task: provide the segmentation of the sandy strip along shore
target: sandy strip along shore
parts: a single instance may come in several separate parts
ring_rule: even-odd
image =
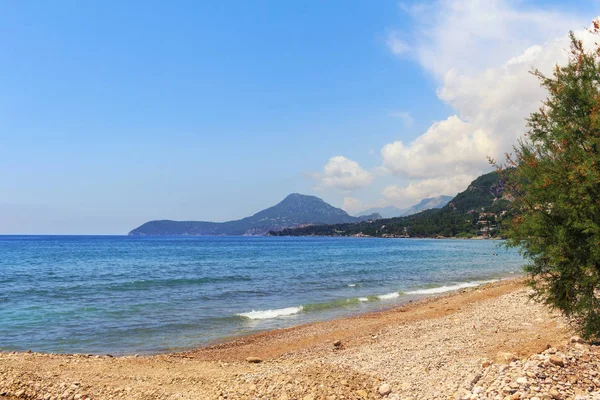
[[[521,398],[600,399],[600,349],[580,342],[571,332],[563,319],[543,306],[528,300],[528,292],[520,280],[508,280],[421,301],[391,310],[257,334],[226,343],[183,353],[142,357],[122,357],[25,353],[0,353],[0,398],[73,399],[293,399],[306,400],[363,399],[514,399]],[[260,363],[247,362],[248,357],[260,358]]]

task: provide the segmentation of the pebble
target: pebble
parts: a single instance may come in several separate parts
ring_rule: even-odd
[[[507,364],[512,362],[518,360],[518,357],[514,354],[510,352],[499,352],[497,355],[497,359],[502,362],[507,363]]]
[[[261,358],[253,356],[251,356],[246,358],[246,361],[250,363],[261,363],[263,360]]]
[[[565,365],[563,360],[561,357],[554,355],[553,355],[549,357],[549,362],[555,365],[562,367]]]
[[[389,384],[385,383],[380,386],[379,387],[378,391],[381,396],[385,396],[391,393],[392,390]]]
[[[548,393],[551,398],[554,399],[559,400],[563,399],[563,397],[560,392],[559,392],[555,389],[551,389]]]

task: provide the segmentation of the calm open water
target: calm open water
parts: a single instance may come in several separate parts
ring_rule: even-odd
[[[154,353],[186,349],[254,331],[277,328],[387,307],[419,297],[442,292],[520,273],[523,261],[517,252],[498,247],[497,241],[342,238],[218,237],[157,237],[147,238],[120,236],[0,236],[0,350],[110,354]]]

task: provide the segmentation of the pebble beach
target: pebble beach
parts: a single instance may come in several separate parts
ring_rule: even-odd
[[[582,341],[559,314],[529,299],[529,291],[518,278],[430,298],[388,310],[261,333],[187,352],[161,355],[116,357],[109,355],[18,353],[0,353],[0,397],[10,399],[216,399],[310,400],[371,399],[600,399],[600,348]]]

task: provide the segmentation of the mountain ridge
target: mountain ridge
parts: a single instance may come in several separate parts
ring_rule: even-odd
[[[384,218],[392,218],[396,217],[401,216],[409,209],[405,208],[402,209],[395,206],[387,206],[385,207],[373,207],[365,210],[361,212],[356,215],[358,217],[368,215],[374,213],[378,213]]]
[[[503,221],[511,215],[510,200],[504,196],[504,184],[496,171],[480,176],[470,183],[467,189],[457,195],[441,208],[427,210],[408,216],[377,220],[369,223],[351,223],[315,226],[292,229],[286,229],[270,234],[281,236],[362,236],[385,237],[473,237],[477,236],[490,237],[501,235]]]
[[[442,195],[434,197],[425,198],[415,205],[402,209],[395,206],[375,207],[365,210],[357,215],[359,217],[369,215],[376,213],[381,215],[385,219],[412,215],[429,209],[444,207],[453,197],[451,196]]]
[[[191,236],[214,235],[264,235],[272,231],[277,231],[287,228],[319,224],[351,223],[372,219],[380,219],[381,215],[375,214],[359,217],[350,216],[346,211],[332,206],[318,197],[296,193],[292,193],[275,205],[260,211],[250,216],[237,220],[222,222],[155,220],[146,222],[128,233],[132,236]]]

